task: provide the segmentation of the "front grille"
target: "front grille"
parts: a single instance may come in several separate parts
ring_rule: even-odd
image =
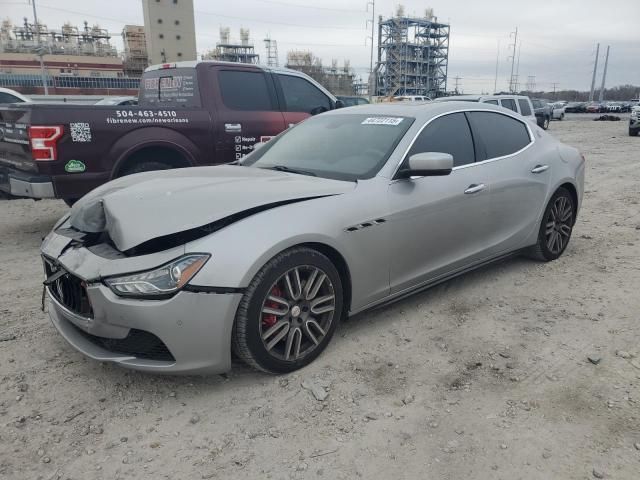
[[[48,284],[49,291],[54,298],[72,312],[87,318],[93,318],[93,311],[89,300],[85,283],[81,279],[68,272],[66,272]],[[45,270],[47,279],[61,271],[60,267],[45,259]]]
[[[168,349],[166,345],[156,336],[149,332],[136,329],[130,329],[128,336],[122,339],[115,339],[96,336],[92,335],[70,323],[70,325],[86,339],[93,344],[106,350],[113,353],[133,356],[137,358],[151,360],[175,362],[175,358]]]

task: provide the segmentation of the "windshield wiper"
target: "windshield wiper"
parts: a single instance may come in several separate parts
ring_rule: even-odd
[[[284,165],[272,165],[274,166],[265,167],[261,167],[264,168],[279,171],[284,172],[305,175],[312,176],[316,176],[318,175],[310,171],[299,169],[292,168]]]

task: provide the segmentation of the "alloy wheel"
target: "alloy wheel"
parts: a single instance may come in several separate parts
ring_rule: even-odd
[[[548,213],[546,221],[545,238],[547,248],[553,255],[559,255],[564,249],[570,238],[573,222],[573,206],[571,201],[565,196],[559,196],[554,202]]]
[[[279,277],[269,290],[262,303],[260,325],[260,335],[264,346],[270,355],[280,360],[295,361],[307,355],[317,348],[325,337],[334,320],[336,309],[336,301],[334,287],[327,273],[315,266],[306,265],[292,268]]]

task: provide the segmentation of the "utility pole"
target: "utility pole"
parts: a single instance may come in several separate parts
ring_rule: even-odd
[[[458,76],[457,76],[454,78],[455,82],[455,92],[457,96],[459,93],[459,82],[462,78]]]
[[[606,77],[608,65],[608,60],[609,56],[610,46],[607,46],[607,50],[605,60],[604,73],[603,71],[602,82],[601,87],[599,95],[599,102],[602,103],[604,99],[604,93]]]
[[[553,92],[554,100],[556,100],[556,91],[558,84],[559,83],[555,82],[551,84],[553,85]]]
[[[498,70],[499,66],[500,46],[500,40],[498,39],[497,53],[496,60],[495,76],[494,83],[494,87],[493,94],[497,93],[497,86]]]
[[[518,54],[516,70],[515,81],[515,92],[517,92],[520,90],[519,81],[519,67],[520,61],[521,45],[521,41],[518,46]]]
[[[595,84],[598,64],[599,54],[600,43],[597,44],[597,45],[595,61],[593,73],[589,98],[589,102],[592,102],[594,98]]]
[[[536,75],[529,75],[528,77],[527,84],[526,88],[528,92],[534,92],[536,87],[535,76]]]
[[[510,32],[510,38],[513,37],[515,41],[510,46],[512,49],[512,54],[508,58],[508,60],[511,59],[511,74],[509,84],[509,90],[511,93],[515,93],[514,82],[514,71],[516,56],[516,52],[518,32],[517,26],[515,32]]]
[[[369,10],[369,6],[371,6],[371,19],[365,23],[371,23],[371,33],[370,40],[371,44],[370,49],[370,72],[368,86],[368,93],[369,101],[372,102],[372,97],[373,91],[377,82],[376,81],[373,68],[374,48],[374,39],[375,17],[375,0],[371,0],[367,2],[367,11]]]
[[[32,5],[33,9],[34,21],[34,28],[36,29],[37,49],[37,55],[39,59],[41,74],[42,81],[44,89],[44,94],[48,96],[48,88],[43,58],[44,54],[44,50],[42,46],[40,41],[40,37],[39,26],[37,17],[36,2],[35,0],[31,0]]]

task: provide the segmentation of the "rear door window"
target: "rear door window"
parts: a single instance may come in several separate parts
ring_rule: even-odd
[[[436,119],[429,124],[418,136],[408,153],[407,159],[413,154],[431,152],[439,152],[451,154],[454,160],[454,166],[459,166],[473,163],[475,159],[474,146],[470,128],[466,119],[464,113],[453,113]]]
[[[529,103],[526,99],[518,99],[518,102],[520,107],[520,111],[521,115],[526,116],[530,116],[532,113]]]
[[[467,113],[474,137],[483,148],[484,152],[483,158],[477,159],[480,160],[496,158],[512,154],[526,147],[531,141],[527,127],[523,122],[509,116],[494,112],[469,112]]]
[[[320,113],[331,109],[331,101],[323,92],[314,85],[303,78],[290,75],[278,74],[277,77],[281,86],[284,102],[284,110],[290,112],[304,112],[312,114]]]
[[[267,77],[263,72],[253,71],[242,71],[222,70],[218,72],[218,80],[223,103],[228,108],[232,110],[249,111],[271,111],[277,109],[275,104],[274,99],[269,87]]]
[[[514,99],[501,99],[500,101],[502,107],[507,108],[515,112],[517,112],[517,107]]]

